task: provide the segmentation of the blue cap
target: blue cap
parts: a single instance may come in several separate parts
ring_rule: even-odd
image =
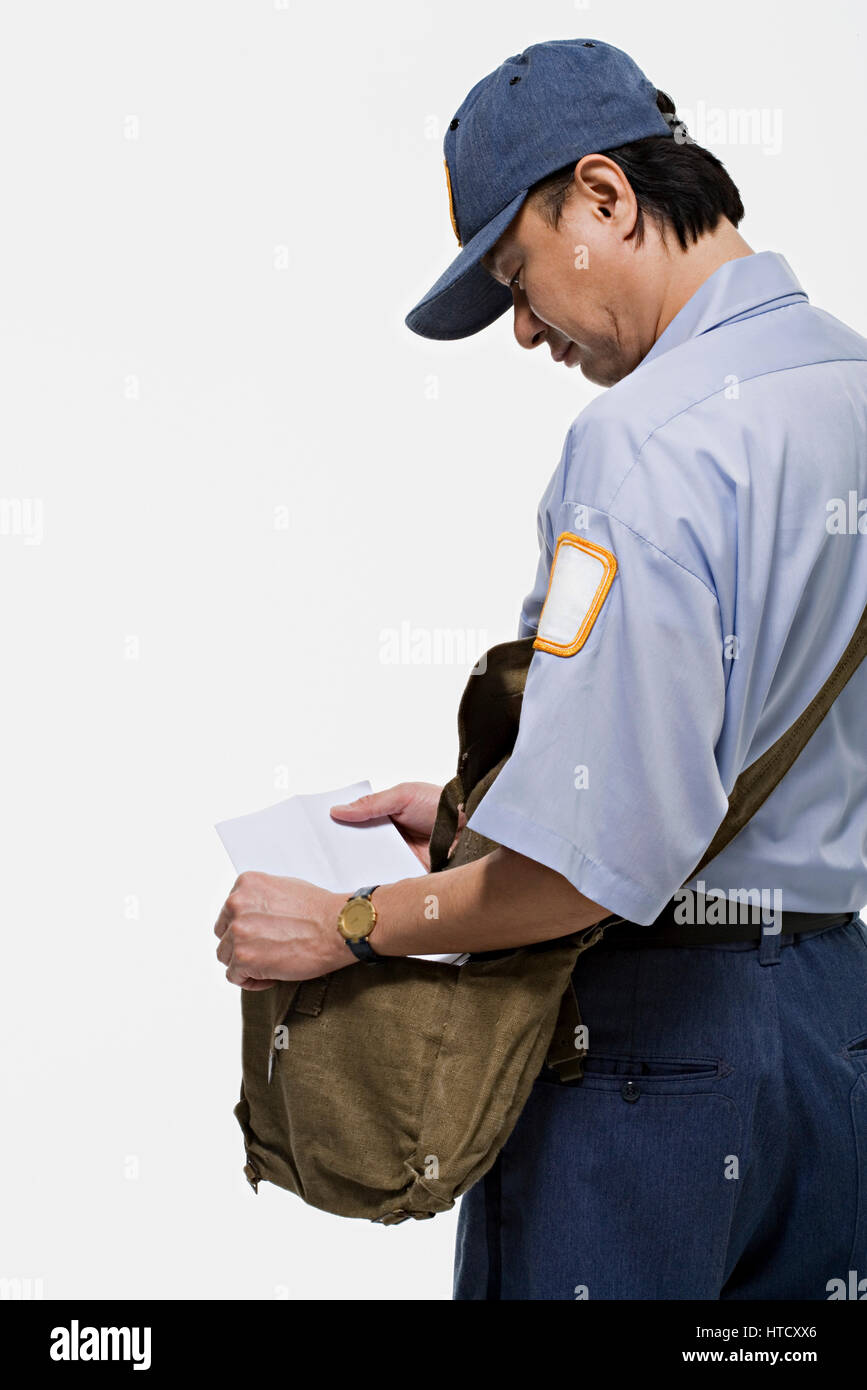
[[[492,278],[480,263],[519,211],[534,183],[589,153],[600,152],[652,135],[673,136],[672,125],[656,107],[656,88],[626,53],[599,40],[575,39],[539,43],[508,59],[472,88],[449,125],[443,147],[451,219],[461,252],[405,319],[408,328],[424,337],[447,340],[470,336],[491,324],[512,306],[512,291]]]

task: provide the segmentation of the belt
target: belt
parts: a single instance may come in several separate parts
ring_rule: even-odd
[[[679,946],[694,947],[748,941],[758,943],[766,936],[795,938],[859,920],[859,912],[853,911],[840,913],[782,912],[766,912],[767,920],[762,921],[762,909],[757,905],[731,900],[725,902],[726,914],[732,920],[717,922],[714,917],[720,909],[716,899],[693,895],[690,905],[693,921],[683,922],[676,919],[683,915],[683,905],[670,902],[653,923],[644,925],[612,917],[598,946]]]

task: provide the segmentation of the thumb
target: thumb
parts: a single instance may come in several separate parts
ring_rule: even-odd
[[[330,813],[334,818],[353,822],[362,822],[387,815],[398,808],[398,798],[393,794],[393,790],[367,794],[345,804],[336,804],[330,807]]]

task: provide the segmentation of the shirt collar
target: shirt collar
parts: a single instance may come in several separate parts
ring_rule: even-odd
[[[763,251],[729,261],[718,267],[698,289],[675,316],[640,363],[639,367],[689,339],[735,320],[774,310],[795,302],[809,302],[808,297],[782,253]]]

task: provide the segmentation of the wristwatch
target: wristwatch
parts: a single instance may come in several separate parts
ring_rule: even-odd
[[[369,964],[382,963],[386,958],[375,953],[369,943],[369,937],[377,919],[377,911],[371,900],[371,895],[379,885],[361,888],[350,896],[338,915],[337,928],[344,940],[359,960]]]

